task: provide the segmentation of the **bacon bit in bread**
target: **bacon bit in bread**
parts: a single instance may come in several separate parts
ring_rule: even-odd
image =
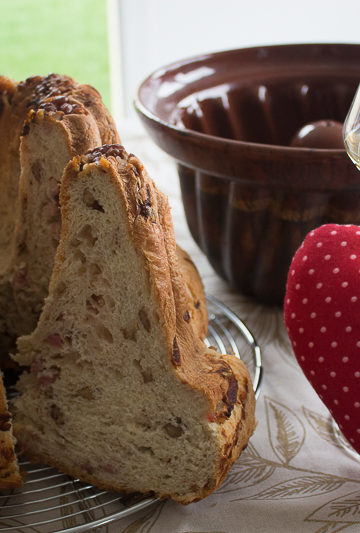
[[[179,366],[181,365],[180,354],[179,348],[177,342],[176,337],[174,337],[173,344],[173,350],[172,357],[172,361],[175,366]]]
[[[26,264],[21,264],[17,269],[14,274],[13,279],[12,281],[13,285],[23,285],[26,283],[27,279],[27,268]]]
[[[51,346],[55,348],[59,348],[62,347],[63,343],[64,343],[61,337],[58,333],[54,333],[49,335],[46,337],[46,342]]]

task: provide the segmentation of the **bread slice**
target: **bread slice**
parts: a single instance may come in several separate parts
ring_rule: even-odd
[[[194,331],[185,282],[179,268],[169,207],[166,199],[156,188],[137,158],[117,144],[94,150],[84,157],[75,157],[66,168],[61,187],[62,231],[47,299],[36,329],[32,334],[19,339],[16,361],[30,370],[23,373],[18,383],[19,395],[16,399],[15,434],[30,459],[53,465],[65,472],[102,488],[124,492],[148,492],[186,504],[204,498],[219,485],[254,431],[254,395],[250,376],[243,363],[233,356],[224,356],[206,347]]]
[[[101,100],[99,93],[90,86],[77,84],[72,78],[52,74],[45,77],[35,76],[18,85],[4,78],[0,79],[2,90],[3,111],[0,124],[0,138],[5,139],[5,147],[0,146],[6,165],[2,164],[1,186],[4,193],[0,197],[0,258],[0,341],[3,353],[7,352],[17,336],[31,332],[36,324],[47,292],[60,232],[59,185],[65,166],[74,155],[84,153],[89,149],[104,143],[118,142],[118,136],[114,123]]]
[[[19,84],[4,76],[0,76],[0,160],[1,164],[0,179],[1,186],[0,205],[0,271],[7,256],[15,226],[15,213],[18,194],[18,186],[20,171],[19,146],[20,142],[20,136],[28,113],[27,100],[31,92],[32,84]]]
[[[13,437],[12,431],[11,414],[9,414],[5,393],[2,376],[0,373],[0,490],[9,490],[21,486],[23,483],[23,479],[20,473],[15,453],[15,441]]]

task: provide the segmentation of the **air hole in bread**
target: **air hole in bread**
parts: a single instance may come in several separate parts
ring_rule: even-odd
[[[138,322],[135,319],[133,322],[129,324],[126,328],[120,328],[120,330],[126,340],[130,340],[136,342],[136,335],[139,328]]]
[[[36,179],[38,181],[40,181],[43,176],[43,166],[40,161],[36,159],[32,164],[31,167],[31,171],[33,175]]]
[[[149,383],[153,381],[153,377],[152,372],[150,368],[147,368],[143,369],[140,363],[137,359],[134,359],[133,362],[134,366],[138,369],[142,377],[144,384]]]
[[[92,294],[91,297],[86,300],[86,306],[87,310],[96,315],[99,314],[101,308],[105,305],[105,301],[102,295],[100,295]]]
[[[84,254],[84,253],[81,252],[81,250],[77,250],[73,255],[74,260],[77,261],[81,262],[83,265],[86,262],[86,258]]]
[[[97,240],[98,240],[97,236],[94,236],[93,234],[91,225],[87,224],[82,229],[79,234],[79,237],[92,247],[93,247]]]
[[[105,341],[109,343],[109,344],[113,344],[114,340],[112,335],[108,328],[107,328],[103,325],[98,325],[96,328],[96,333],[99,338],[100,339]]]
[[[172,438],[178,438],[182,436],[184,432],[183,428],[181,426],[172,424],[173,423],[169,423],[165,425],[164,428],[167,434]]]
[[[105,212],[104,209],[98,201],[88,189],[85,189],[83,195],[83,201],[87,207],[99,211],[103,213]]]
[[[139,317],[140,320],[144,328],[147,332],[150,332],[151,328],[151,324],[147,314],[144,308],[141,308],[138,313]]]
[[[91,263],[89,267],[89,272],[91,277],[95,277],[101,274],[101,269],[99,265],[95,263]]]
[[[87,400],[93,400],[99,397],[99,391],[91,388],[89,386],[85,386],[80,389],[76,391],[75,395]]]
[[[115,301],[112,297],[108,295],[106,299],[107,303],[107,305],[112,312],[115,308]]]
[[[70,246],[74,247],[78,247],[81,243],[82,241],[77,238],[73,238],[70,242]]]
[[[62,425],[65,423],[65,418],[64,414],[58,405],[54,404],[52,404],[50,408],[50,415],[51,417],[57,425],[61,426]]]
[[[152,456],[154,456],[154,452],[152,448],[151,447],[139,446],[139,448],[138,449],[141,454],[146,454]]]

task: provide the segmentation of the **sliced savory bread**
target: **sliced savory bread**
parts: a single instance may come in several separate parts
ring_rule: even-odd
[[[0,147],[2,173],[0,179],[1,190],[0,205],[0,353],[6,354],[17,336],[31,332],[36,324],[47,292],[60,232],[59,185],[64,168],[73,155],[84,153],[99,144],[117,142],[118,136],[114,123],[101,100],[99,93],[90,86],[77,84],[71,77],[52,74],[45,77],[35,76],[17,84],[6,78],[0,78],[0,139],[5,142]]]
[[[62,230],[47,298],[35,332],[19,339],[16,361],[29,370],[23,372],[18,383],[19,395],[15,400],[15,434],[30,459],[50,464],[69,474],[103,488],[125,492],[152,492],[162,498],[170,497],[184,504],[201,499],[217,488],[255,429],[253,388],[249,374],[243,363],[232,355],[221,355],[205,346],[189,303],[189,293],[179,267],[169,207],[165,198],[157,189],[137,158],[116,144],[90,151],[87,156],[75,157],[66,167],[61,186]]]

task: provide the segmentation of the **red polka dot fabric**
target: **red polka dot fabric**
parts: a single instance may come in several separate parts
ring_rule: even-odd
[[[284,306],[284,316],[287,329],[296,357],[306,376],[335,419],[344,435],[356,451],[360,453],[360,226],[326,224],[309,233],[295,255],[289,271]]]

